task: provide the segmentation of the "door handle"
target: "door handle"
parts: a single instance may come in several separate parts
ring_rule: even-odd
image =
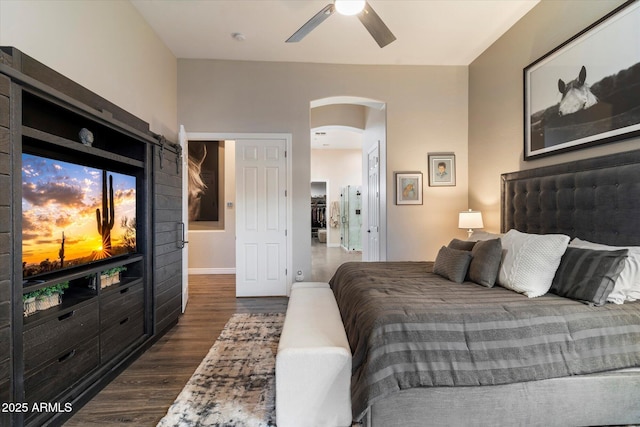
[[[185,244],[190,243],[186,240],[185,239],[185,233],[186,227],[184,222],[179,222],[178,225],[180,226],[181,232],[181,237],[179,241],[177,243],[178,248],[182,249],[183,248],[185,247]]]

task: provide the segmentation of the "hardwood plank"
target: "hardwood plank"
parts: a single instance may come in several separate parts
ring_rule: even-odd
[[[8,77],[4,75],[0,75],[0,95],[10,96],[10,87],[11,81]]]
[[[11,159],[9,155],[4,153],[0,153],[0,175],[4,175],[9,176],[11,171],[11,163],[10,161]],[[7,187],[1,187],[4,188],[9,188]]]
[[[11,179],[12,177],[7,173],[6,175],[0,173],[0,188],[4,189],[0,195],[0,206],[10,206],[11,201],[12,193],[11,191],[3,191],[6,189],[10,189]],[[10,156],[0,153],[0,168],[4,168],[4,160]],[[6,162],[7,167],[9,167],[9,161]]]
[[[186,313],[180,316],[179,323],[150,348],[137,360],[64,424],[67,426],[115,425],[126,426],[155,426],[164,415],[208,351],[233,313],[285,312],[288,300],[284,297],[258,298],[235,298],[235,275],[191,275],[189,279],[190,295]]]
[[[5,253],[3,248],[0,252],[0,282],[11,280],[12,258],[10,253]],[[1,239],[4,240],[6,239]]]
[[[9,98],[4,96],[0,96],[0,126],[8,128],[10,123],[10,105]]]
[[[11,211],[9,207],[7,206],[0,206],[0,233],[6,233],[10,232],[11,220]]]
[[[4,127],[0,127],[0,152],[6,153],[10,153],[10,134],[9,129]]]

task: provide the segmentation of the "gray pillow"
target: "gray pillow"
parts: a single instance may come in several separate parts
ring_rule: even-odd
[[[454,249],[442,246],[437,255],[433,268],[433,272],[441,276],[457,283],[462,283],[465,279],[472,256],[471,252],[467,251]]]
[[[614,285],[624,266],[624,261],[628,254],[628,249],[613,251],[596,250],[568,247],[563,256],[555,275],[549,292],[562,296],[598,306],[604,305],[608,296],[613,289]]]
[[[478,241],[471,250],[472,258],[469,268],[468,275],[469,280],[478,284],[488,287],[493,287],[496,281],[499,271],[502,254],[502,246],[500,238],[490,240]]]
[[[476,243],[475,241],[468,241],[457,239],[453,239],[448,245],[448,247],[453,249],[471,251]]]

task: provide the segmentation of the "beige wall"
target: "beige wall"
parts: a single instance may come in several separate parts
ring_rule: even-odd
[[[341,189],[347,185],[360,186],[362,179],[362,150],[347,150],[315,149],[311,151],[311,181],[328,181],[328,186],[327,215],[330,215],[330,206],[333,201],[340,203]],[[327,220],[327,245],[336,247],[340,245],[340,227],[332,228]]]
[[[128,1],[95,0],[89,1],[9,1],[1,0],[0,5],[0,45],[13,46],[149,123],[152,131],[162,134],[173,141],[177,141],[177,60]]]
[[[293,140],[292,155],[293,171],[293,269],[308,272],[310,268],[310,224],[308,217],[310,170],[310,125],[309,110],[311,101],[334,96],[351,96],[368,98],[386,102],[387,185],[382,191],[388,192],[387,259],[434,259],[440,245],[447,243],[453,235],[465,235],[457,229],[457,211],[467,208],[467,147],[468,73],[466,67],[435,66],[358,66],[323,64],[286,63],[179,59],[178,64],[178,117],[189,132],[274,133],[291,133]],[[424,206],[394,206],[393,201],[393,170],[420,170],[427,175],[427,152],[450,151],[456,153],[458,172],[457,187],[431,188],[425,185]]]
[[[322,126],[332,126],[336,125],[350,127],[358,129],[364,129],[365,123],[366,107],[362,105],[348,104],[331,104],[312,108],[310,114],[310,127],[314,128]]]
[[[523,68],[567,40],[623,3],[619,0],[579,1],[551,1],[543,0],[536,6],[502,37],[474,61],[469,68],[469,206],[482,211],[486,230],[498,231],[500,227],[500,174],[508,172],[565,162],[638,148],[638,138],[523,162]]]

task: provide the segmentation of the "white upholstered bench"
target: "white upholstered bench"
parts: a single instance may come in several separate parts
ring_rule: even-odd
[[[331,427],[350,426],[352,420],[350,390],[351,364],[351,353],[339,311],[332,291],[326,283],[316,282],[301,282],[293,285],[276,357],[276,422],[278,427],[323,426]]]

